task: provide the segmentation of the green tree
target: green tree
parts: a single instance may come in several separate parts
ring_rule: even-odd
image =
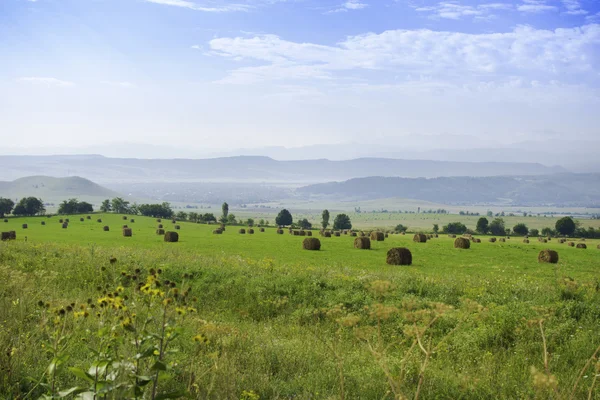
[[[455,234],[463,234],[467,231],[467,227],[463,224],[459,222],[454,222],[448,224],[442,228],[444,233]]]
[[[254,226],[255,222],[256,221],[252,218],[248,218],[246,222],[247,225],[250,226]]]
[[[12,211],[15,204],[14,203],[11,199],[4,198],[0,198],[0,217],[4,218],[5,214],[10,214]]]
[[[481,234],[486,234],[489,230],[489,222],[487,218],[483,217],[482,217],[478,219],[476,227],[476,231]]]
[[[506,232],[505,224],[503,219],[501,218],[495,218],[489,225],[489,231],[494,235],[504,235]]]
[[[188,215],[188,217],[189,221],[194,222],[199,222],[200,217],[199,213],[195,212],[190,212]]]
[[[176,218],[183,221],[187,220],[188,216],[187,212],[181,211],[176,214]]]
[[[130,203],[122,198],[118,197],[112,199],[111,204],[112,209],[115,213],[119,213],[124,214],[130,212],[129,203],[130,205]]]
[[[112,208],[111,203],[109,199],[107,199],[103,201],[100,207],[100,211],[104,213],[106,213],[110,212]]]
[[[322,222],[321,224],[323,229],[327,229],[328,225],[329,227],[330,214],[328,210],[326,208],[322,213]]]
[[[276,218],[276,224],[280,226],[285,226],[292,225],[293,221],[292,215],[291,214],[287,209],[282,209],[279,213]]]
[[[526,224],[522,223],[517,223],[513,228],[513,232],[518,235],[523,236],[524,236],[528,235],[529,231],[529,230]]]
[[[335,217],[333,226],[334,230],[339,230],[352,229],[352,225],[349,216],[346,214],[339,214]]]
[[[576,227],[576,224],[574,220],[570,217],[563,217],[556,221],[555,228],[557,232],[561,235],[572,236],[575,231]]]
[[[28,197],[26,198],[22,198],[13,209],[13,214],[17,216],[31,216],[44,214],[46,210],[42,201],[43,200],[33,197]]]
[[[224,202],[222,205],[222,215],[220,219],[220,220],[222,223],[226,223],[230,220],[228,219],[229,213],[229,206],[227,202]]]
[[[549,237],[555,234],[553,229],[549,227],[546,227],[541,230],[542,237],[543,236]]]
[[[234,214],[228,214],[225,222],[229,224],[236,224],[236,218]]]
[[[433,232],[437,234],[439,231],[439,224],[433,224]]]
[[[305,218],[303,219],[298,221],[298,226],[303,229],[310,229],[312,228],[312,224],[309,222],[307,218]]]
[[[395,227],[395,231],[398,232],[406,232],[407,228],[407,226],[406,228],[403,224],[399,224]]]

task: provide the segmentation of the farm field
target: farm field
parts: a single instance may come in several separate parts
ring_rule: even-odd
[[[179,243],[167,243],[155,233],[158,222],[152,218],[93,213],[90,220],[78,221],[81,216],[16,218],[0,223],[1,231],[16,230],[17,240],[0,243],[0,347],[7,350],[0,355],[0,398],[34,398],[75,388],[67,398],[80,391],[104,390],[108,398],[135,398],[135,387],[142,393],[136,398],[150,398],[156,380],[156,398],[176,398],[184,392],[191,398],[291,399],[440,398],[600,398],[595,381],[596,362],[592,356],[600,344],[599,240],[586,240],[587,249],[577,249],[555,241],[523,243],[520,237],[490,244],[484,236],[468,250],[453,249],[453,239],[442,235],[425,243],[414,243],[411,235],[391,235],[382,242],[372,242],[372,250],[353,249],[351,236],[321,238],[321,251],[302,251],[302,237],[276,234],[275,229],[243,235],[232,225],[221,235],[211,234],[215,226],[181,222]],[[158,351],[143,352],[131,344],[143,328],[135,323],[143,315],[153,322],[167,317],[173,338],[168,352],[150,338],[145,346]],[[390,266],[385,263],[386,253],[391,247],[408,247],[414,257],[412,266]],[[560,257],[558,264],[539,264],[536,257],[542,249],[555,249]],[[76,371],[85,371],[103,361],[102,385]],[[177,282],[186,302],[164,286],[164,281]],[[133,237],[122,237],[123,223],[133,228]],[[70,218],[69,228],[62,229],[58,218]],[[156,292],[135,289],[140,281]],[[165,230],[174,230],[171,221],[163,219]],[[74,302],[73,311],[60,314]],[[117,302],[125,308],[111,308]]]

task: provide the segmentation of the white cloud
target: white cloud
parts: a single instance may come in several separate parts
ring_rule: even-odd
[[[474,34],[426,30],[394,30],[349,37],[334,46],[286,41],[275,35],[266,35],[249,38],[217,38],[209,42],[211,54],[238,60],[262,61],[267,64],[262,66],[247,66],[234,70],[222,81],[232,83],[244,83],[262,80],[291,80],[315,78],[322,79],[346,78],[345,73],[366,73],[376,70],[380,80],[388,74],[407,74],[428,75],[452,81],[502,80],[509,76],[528,76],[532,79],[547,80],[569,79],[580,75],[591,80],[598,80],[600,41],[600,25],[592,24],[574,28],[550,30],[541,30],[526,26],[520,26],[507,33]]]
[[[346,12],[350,10],[359,10],[368,7],[368,4],[364,3],[363,3],[359,0],[348,0],[348,1],[327,12],[327,14],[331,13]]]
[[[54,86],[55,87],[70,87],[75,85],[73,82],[61,80],[51,77],[23,77],[18,79],[18,81],[23,82],[40,85],[44,85],[50,87]]]
[[[194,45],[190,46],[191,49],[198,50],[202,50],[203,48],[202,46],[198,45]]]
[[[585,15],[589,13],[586,10],[582,9],[580,1],[576,0],[562,0],[562,2],[564,6],[567,10],[564,14],[573,15]]]
[[[524,0],[523,4],[519,5],[517,8],[518,11],[530,13],[537,13],[551,11],[556,11],[559,9],[555,6],[549,5],[546,4],[546,0]]]
[[[461,2],[454,0],[440,2],[433,6],[421,7],[414,8],[417,12],[427,12],[431,13],[431,18],[458,19],[465,17],[473,17],[476,19],[489,19],[493,17],[493,11],[506,10],[512,9],[512,5],[503,3],[485,3],[474,6],[459,4]]]
[[[198,11],[209,12],[226,12],[243,11],[247,11],[252,7],[248,5],[242,4],[224,4],[224,5],[215,7],[215,6],[207,7],[209,6],[202,6],[194,2],[185,0],[145,0],[146,2],[170,6],[185,8]]]

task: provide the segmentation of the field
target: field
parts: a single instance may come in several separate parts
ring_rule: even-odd
[[[351,236],[321,238],[321,251],[302,251],[302,237],[276,234],[272,227],[252,235],[238,235],[238,227],[231,226],[221,235],[212,235],[213,226],[181,222],[179,243],[166,243],[155,233],[157,221],[151,218],[95,214],[81,223],[78,216],[70,216],[69,228],[62,229],[57,217],[13,218],[0,223],[1,231],[16,230],[18,240],[0,243],[0,398],[37,398],[73,388],[67,398],[80,391],[115,398],[175,398],[184,391],[192,398],[263,399],[502,398],[600,398],[596,385],[597,360],[593,356],[600,344],[599,241],[586,240],[587,249],[578,249],[553,241],[543,244],[534,239],[528,245],[515,236],[503,242],[472,243],[470,250],[453,249],[453,240],[442,235],[425,243],[413,243],[411,235],[391,235],[368,251],[353,249]],[[413,256],[412,266],[394,267],[385,264],[386,252],[393,247],[409,247]],[[556,249],[560,257],[558,264],[541,264],[536,260],[540,249]],[[120,228],[125,223],[133,229],[133,237],[123,238]],[[166,230],[174,230],[171,221],[163,220]]]

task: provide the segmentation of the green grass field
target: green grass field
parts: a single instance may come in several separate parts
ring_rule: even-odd
[[[301,399],[502,398],[600,398],[600,391],[595,390],[597,361],[592,356],[600,344],[599,241],[586,240],[587,249],[577,249],[553,240],[545,244],[533,239],[526,245],[518,237],[490,244],[485,236],[468,250],[453,249],[453,240],[443,235],[426,243],[414,243],[411,235],[392,235],[369,250],[354,250],[352,236],[321,238],[320,252],[302,251],[302,236],[278,235],[272,227],[252,235],[238,235],[238,227],[230,227],[221,235],[212,235],[213,226],[181,222],[179,243],[166,243],[155,233],[157,220],[136,216],[133,223],[119,215],[96,214],[80,223],[79,216],[70,216],[69,228],[62,229],[57,217],[13,218],[0,223],[0,231],[16,230],[18,240],[0,243],[0,375],[0,398],[37,398],[74,387],[74,392],[100,393],[115,399],[136,398],[175,398],[183,391],[191,398],[232,399]],[[385,264],[386,252],[393,247],[408,247],[413,254],[413,265],[400,267]],[[163,295],[137,290],[138,282],[153,282],[153,278],[177,282],[178,294],[164,284],[152,288]],[[559,264],[541,264],[536,260],[540,249],[558,250]],[[92,365],[103,365],[104,376],[80,374]],[[59,314],[72,303],[90,317],[76,317],[74,313]],[[122,237],[121,225],[133,228],[133,237]],[[165,230],[174,230],[171,221],[162,219]],[[162,341],[171,345],[163,353]]]

